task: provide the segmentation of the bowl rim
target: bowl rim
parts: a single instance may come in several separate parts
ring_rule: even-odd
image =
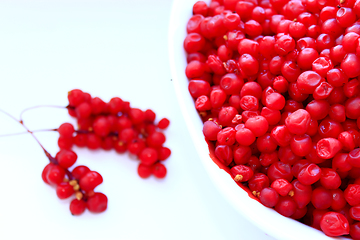
[[[311,238],[320,240],[341,239],[349,239],[340,237],[335,238],[327,236],[322,232],[290,218],[285,217],[279,214],[273,209],[265,207],[257,201],[249,197],[247,192],[240,188],[233,180],[228,173],[218,167],[210,158],[208,146],[203,136],[202,129],[203,124],[194,106],[194,101],[188,92],[187,85],[188,81],[185,74],[186,61],[185,56],[185,51],[183,47],[183,41],[186,35],[186,24],[188,20],[192,15],[192,6],[197,0],[173,0],[168,31],[168,44],[169,60],[172,79],[180,108],[187,127],[193,143],[197,149],[198,156],[205,168],[208,175],[217,189],[228,202],[241,214],[252,223],[274,238],[287,240]],[[211,2],[208,0],[204,0],[206,3]],[[238,203],[241,199],[241,204]]]

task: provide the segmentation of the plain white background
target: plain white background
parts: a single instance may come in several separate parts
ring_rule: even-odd
[[[112,151],[92,151],[85,149],[75,149],[79,157],[77,164],[84,164],[103,175],[105,182],[96,189],[105,193],[109,199],[108,211],[101,214],[86,213],[78,217],[72,216],[68,210],[69,200],[58,200],[54,189],[41,181],[41,171],[48,161],[38,144],[27,134],[0,138],[0,239],[24,239],[34,235],[38,239],[207,239],[272,239],[240,215],[215,188],[200,162],[182,117],[176,98],[169,67],[167,42],[168,22],[170,17],[171,1],[165,0],[107,0],[89,1],[73,0],[39,1],[1,0],[0,8],[0,108],[18,118],[23,109],[38,105],[67,106],[67,93],[70,89],[79,88],[107,101],[116,96],[131,102],[131,106],[143,109],[152,108],[157,114],[157,120],[166,117],[172,121],[165,133],[168,139],[165,145],[172,149],[172,155],[165,163],[168,169],[168,176],[162,180],[151,178],[144,180],[137,176],[136,170],[138,162],[127,155],[119,155]],[[24,113],[24,121],[30,129],[56,128],[63,122],[75,122],[64,109],[52,108],[41,108]],[[56,131],[35,134],[52,155],[58,152]],[[4,115],[0,115],[0,134],[23,132],[22,126]]]

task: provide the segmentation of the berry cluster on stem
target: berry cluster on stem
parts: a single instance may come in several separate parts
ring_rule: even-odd
[[[155,123],[156,115],[153,111],[149,109],[145,111],[135,108],[130,107],[130,103],[125,101],[118,97],[114,97],[107,103],[97,97],[92,98],[90,94],[84,92],[78,89],[74,89],[68,93],[69,106],[67,106],[69,114],[77,119],[78,126],[78,130],[75,131],[73,126],[68,123],[61,125],[58,130],[60,134],[58,141],[59,149],[71,149],[73,145],[80,147],[86,147],[92,150],[100,149],[107,150],[113,149],[119,153],[124,153],[127,151],[131,154],[136,156],[140,161],[138,168],[139,177],[146,178],[153,174],[156,178],[165,178],[167,171],[163,161],[167,160],[171,153],[170,149],[164,146],[166,139],[163,130],[169,126],[170,122],[166,117]]]
[[[31,131],[27,128],[22,119],[22,114],[26,111],[37,107],[29,108],[22,112],[20,120],[0,109],[0,111],[21,124],[35,139],[43,150],[49,162],[44,168],[41,175],[44,182],[55,187],[58,198],[63,199],[74,198],[70,203],[70,212],[74,215],[81,215],[87,208],[90,212],[97,213],[105,212],[108,205],[108,198],[104,193],[94,191],[96,187],[103,183],[103,178],[101,174],[83,165],[74,166],[78,157],[73,150],[73,146],[86,147],[91,150],[101,149],[106,150],[114,149],[117,153],[124,153],[128,151],[139,159],[138,174],[141,178],[148,178],[151,174],[158,178],[164,178],[168,171],[162,162],[170,157],[171,150],[163,145],[167,139],[162,131],[169,126],[170,122],[166,117],[155,124],[156,114],[151,110],[143,111],[137,108],[131,108],[129,103],[117,97],[113,98],[107,103],[97,97],[93,98],[88,94],[76,88],[68,93],[69,105],[67,107],[69,114],[77,119],[78,125],[77,131],[71,123],[62,123],[58,129],[48,129],[59,133],[58,144],[60,149],[54,157],[47,151]]]

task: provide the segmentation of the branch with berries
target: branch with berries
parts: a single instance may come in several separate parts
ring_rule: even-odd
[[[90,170],[87,166],[81,165],[74,167],[78,157],[72,148],[75,146],[81,148],[85,147],[91,150],[104,150],[108,151],[113,149],[118,153],[122,154],[128,151],[132,155],[136,156],[139,161],[137,172],[141,178],[147,178],[152,175],[161,179],[167,175],[167,169],[163,163],[171,154],[171,150],[164,146],[166,138],[163,132],[171,123],[166,117],[155,123],[156,115],[151,109],[143,111],[137,108],[130,107],[130,103],[118,97],[112,98],[108,103],[97,97],[92,98],[90,94],[78,89],[74,89],[68,93],[69,105],[65,107],[71,116],[77,118],[78,130],[71,123],[62,123],[58,129],[48,129],[59,133],[58,144],[60,149],[54,157],[46,150],[31,130],[27,128],[22,119],[22,115],[25,111],[42,106],[28,108],[23,111],[19,120],[0,109],[5,114],[20,123],[35,139],[43,150],[49,162],[42,171],[42,178],[45,183],[55,187],[57,196],[61,199],[75,198],[70,202],[70,212],[74,215],[81,215],[86,209],[94,213],[101,213],[107,209],[108,199],[106,195],[100,192],[96,192],[95,188],[103,182],[103,178],[100,173]]]

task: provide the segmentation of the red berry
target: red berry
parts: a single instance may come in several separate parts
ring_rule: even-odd
[[[100,116],[96,118],[93,123],[93,129],[96,135],[103,137],[107,136],[109,133],[111,129],[110,123],[107,118],[103,116]]]
[[[64,168],[68,168],[72,166],[76,162],[77,158],[77,154],[74,152],[70,150],[63,149],[61,150],[60,150],[56,156],[57,159],[60,166]]]
[[[93,171],[90,171],[88,172],[80,178],[79,182],[80,188],[86,192],[94,190],[95,188],[103,182],[103,179],[101,175],[97,172]]]
[[[165,129],[169,126],[170,122],[167,118],[164,118],[160,120],[158,124],[157,123],[158,128],[163,129]]]
[[[100,213],[106,210],[107,209],[108,199],[106,195],[102,193],[98,192],[96,192],[96,193],[88,198],[86,204],[87,209],[91,212],[96,213]]]
[[[297,207],[295,202],[291,197],[287,196],[283,197],[280,197],[276,205],[275,206],[275,210],[279,213],[284,216],[289,217],[295,213]]]
[[[138,170],[138,175],[142,178],[148,178],[152,173],[152,166],[146,165],[142,163],[141,162],[138,166],[137,172]]]
[[[266,119],[262,116],[255,116],[257,117],[249,118],[245,123],[245,127],[249,129],[254,133],[255,137],[257,137],[261,136],[267,132],[268,128],[268,123]]]
[[[155,121],[156,115],[151,109],[147,109],[144,113],[145,122],[146,121],[153,123]]]
[[[321,169],[315,164],[312,163],[308,165],[303,167],[298,174],[297,177],[300,182],[305,185],[310,185],[316,182],[320,179],[321,175]]]
[[[164,178],[166,176],[167,172],[167,170],[165,166],[161,163],[155,163],[152,167],[152,173],[153,173],[155,177],[160,178]]]
[[[43,178],[45,182],[50,184],[53,185],[57,185],[64,181],[63,180],[65,176],[65,170],[61,167],[58,165],[57,165],[50,163],[48,166],[50,167],[46,167],[43,172]]]
[[[294,134],[305,134],[309,126],[311,116],[310,115],[306,110],[300,109],[292,113],[286,118],[285,123],[290,132]]]
[[[293,186],[285,179],[279,178],[272,182],[271,187],[272,188],[276,190],[276,192],[282,196],[284,196],[288,195],[291,190],[292,190]]]
[[[143,122],[145,118],[145,115],[143,111],[139,109],[135,108],[131,108],[129,112],[129,116],[133,124],[139,124]]]
[[[344,196],[346,200],[351,206],[355,206],[360,204],[360,185],[356,184],[349,184],[345,190],[344,192]]]
[[[347,76],[347,77],[352,78],[356,77],[360,75],[360,58],[356,55],[354,53],[350,53],[346,55],[344,59],[341,63],[341,68]]]
[[[316,209],[326,209],[330,207],[332,203],[332,194],[330,190],[326,189],[323,187],[318,187],[313,190],[311,201],[313,205]]]
[[[84,102],[80,104],[75,108],[75,110],[77,117],[77,118],[81,119],[85,119],[89,117],[90,117],[90,116],[92,112],[91,105],[89,103],[85,102]]]
[[[169,148],[165,147],[160,147],[162,148],[158,149],[158,159],[161,161],[166,160],[171,154],[171,150]]]
[[[236,165],[230,169],[231,174],[233,178],[236,182],[245,182],[249,180],[253,176],[253,172],[252,169],[244,165]]]
[[[85,174],[89,172],[90,170],[87,166],[81,165],[80,165],[76,167],[71,171],[73,172],[71,172],[74,178],[78,180],[82,178]]]
[[[56,192],[57,196],[61,199],[65,199],[69,197],[74,194],[75,190],[74,192],[73,186],[70,185],[69,182],[63,182],[56,186]]]
[[[123,110],[123,100],[117,97],[115,97],[111,99],[108,104],[108,108],[111,114],[116,115]]]
[[[264,205],[268,207],[274,207],[277,203],[279,199],[279,195],[274,189],[267,187],[262,189],[259,196],[260,202]]]
[[[60,149],[71,149],[73,145],[74,141],[73,143],[73,138],[68,138],[61,136],[60,136],[58,140],[58,145]]]
[[[91,104],[92,114],[97,115],[103,113],[105,113],[107,109],[107,106],[105,102],[101,99],[97,97],[96,97],[92,99],[91,98],[90,106]]]
[[[61,136],[65,138],[70,138],[72,137],[74,132],[75,132],[73,125],[69,123],[63,123],[63,125],[62,123],[58,129],[58,131],[60,135]]]
[[[151,165],[155,163],[158,159],[158,155],[156,150],[155,149],[150,147],[146,147],[140,152],[139,157],[139,158],[143,164],[147,165]]]
[[[329,212],[325,214],[324,214],[320,221],[320,226],[322,231],[328,236],[338,236],[345,235],[349,234],[350,228],[349,222],[348,221],[345,217],[345,216],[339,213],[335,212]]]
[[[157,147],[155,148],[162,146],[162,145],[166,140],[166,138],[164,134],[160,132],[155,131],[155,132],[148,136],[146,140],[147,144],[151,147]]]
[[[85,99],[83,91],[82,91],[78,89],[73,89],[75,90],[71,90],[68,94],[69,105],[73,107],[75,107],[81,104]]]
[[[74,144],[78,147],[85,147],[86,145],[87,138],[86,134],[84,134],[78,133],[73,139]]]
[[[317,152],[318,156],[325,159],[329,159],[334,157],[341,149],[342,147],[341,142],[334,138],[322,138],[317,144]]]
[[[86,202],[83,200],[73,199],[70,204],[70,211],[72,215],[80,215],[85,211],[86,207]]]
[[[313,71],[305,71],[298,77],[297,82],[299,89],[302,93],[310,94],[313,93],[317,86],[320,84],[321,80],[321,76],[317,73]]]

